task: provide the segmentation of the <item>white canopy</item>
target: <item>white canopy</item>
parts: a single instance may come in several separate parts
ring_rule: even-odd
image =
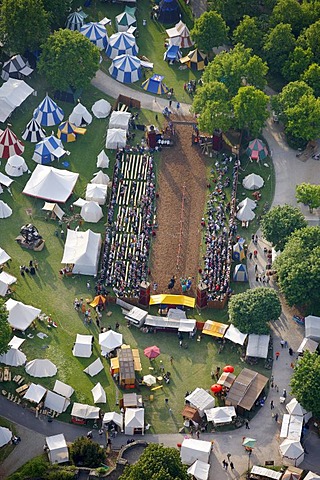
[[[197,480],[207,480],[209,477],[210,464],[203,462],[199,460],[196,460],[193,465],[192,465],[188,468],[187,473]]]
[[[122,129],[128,131],[129,127],[129,123],[131,116],[131,112],[113,111],[110,117],[109,124],[109,128],[117,128]]]
[[[85,335],[77,334],[76,341],[73,348],[73,355],[77,357],[89,358],[91,356],[92,352],[92,346],[93,336],[91,335]]]
[[[104,173],[100,170],[99,172],[95,173],[93,178],[90,183],[93,184],[100,184],[107,185],[110,183],[110,179],[108,175]]]
[[[100,205],[104,205],[106,201],[107,191],[108,188],[107,185],[102,184],[88,183],[86,189],[86,200],[88,201],[92,201],[97,203]]]
[[[143,383],[147,385],[147,386],[151,386],[156,384],[157,382],[157,378],[150,374],[147,375],[143,376],[143,380],[142,378]]]
[[[9,260],[12,258],[0,247],[0,266],[4,264]]]
[[[70,405],[70,401],[66,398],[56,393],[52,392],[48,390],[47,393],[44,404],[44,407],[52,410],[59,413],[65,412],[69,405]]]
[[[58,380],[56,380],[53,390],[55,392],[69,399],[72,395],[74,393],[74,389],[70,386]]]
[[[106,148],[109,149],[114,149],[123,148],[125,147],[127,142],[126,135],[126,131],[121,129],[108,129],[107,131],[106,144]]]
[[[211,442],[207,441],[199,440],[191,438],[184,438],[181,448],[180,453],[180,457],[183,464],[189,465],[193,464],[197,459],[205,463],[209,463],[209,460],[212,446]]]
[[[320,317],[310,315],[305,318],[305,336],[306,338],[310,338],[315,341],[319,342],[320,340]]]
[[[97,274],[101,245],[101,235],[88,230],[84,232],[80,231],[76,231],[68,229],[67,231],[67,235],[65,244],[63,257],[61,263],[66,264],[74,264],[73,273],[87,275],[95,275]]]
[[[26,356],[22,351],[18,350],[21,345],[21,344],[26,340],[21,338],[14,336],[11,340],[8,345],[10,348],[7,352],[0,356],[0,363],[2,363],[6,365],[15,366],[19,366],[24,365],[27,359]]]
[[[100,382],[99,381],[91,390],[93,396],[94,402],[95,403],[106,403],[106,394]]]
[[[302,432],[303,424],[303,419],[302,415],[301,417],[294,415],[284,414],[282,420],[280,436],[280,438],[287,438],[295,441],[300,442]]]
[[[61,220],[65,214],[65,213],[60,207],[57,203],[44,202],[46,203],[44,205],[41,210],[50,211],[53,213]]]
[[[22,175],[23,175],[23,173],[28,171],[28,168],[26,163],[22,156],[15,154],[8,158],[5,168],[5,172],[9,175],[14,177],[18,177]]]
[[[100,206],[97,202],[91,201],[87,201],[81,208],[80,216],[87,222],[90,223],[97,223],[103,216],[103,212]]]
[[[241,208],[247,206],[252,210],[254,210],[257,206],[256,202],[253,200],[247,197],[238,204],[239,208]]]
[[[105,118],[109,115],[111,110],[111,106],[109,102],[103,99],[99,99],[101,100],[96,101],[92,107],[92,111],[95,117],[98,118]]]
[[[298,349],[297,348],[297,353],[303,354],[302,353],[307,350],[311,353],[314,353],[317,349],[319,345],[319,343],[311,339],[305,338],[304,338],[301,343]],[[0,281],[1,279],[1,274],[0,276]]]
[[[83,371],[88,374],[92,377],[96,375],[101,371],[105,368],[104,367],[100,358],[98,358],[86,368]]]
[[[111,422],[113,422],[120,427],[121,431],[123,430],[123,415],[116,412],[108,412],[104,414],[103,420],[103,424],[107,424]]]
[[[78,179],[79,175],[78,173],[73,173],[69,171],[43,165],[37,165],[25,187],[23,193],[27,195],[48,200],[54,202],[65,203],[70,196]]]
[[[215,399],[205,390],[201,388],[196,388],[191,394],[186,397],[185,396],[185,400],[189,401],[191,405],[198,409],[199,413],[201,417],[204,416],[205,410],[212,408],[215,406]]]
[[[4,445],[8,444],[12,437],[12,433],[8,428],[4,427],[0,427],[0,447],[4,446]]]
[[[247,346],[246,355],[251,357],[266,358],[268,357],[268,350],[270,339],[270,335],[260,335],[250,334],[248,338],[248,342]]]
[[[63,463],[69,461],[69,454],[67,444],[65,438],[63,434],[58,434],[50,437],[46,437],[46,443],[49,449],[48,453],[49,461],[53,464]]]
[[[7,286],[7,287],[11,285],[17,281],[17,278],[11,275],[4,271],[3,270],[0,274],[0,284],[3,284]]]
[[[256,174],[252,173],[250,174],[244,178],[242,183],[245,188],[249,190],[253,190],[261,188],[264,184],[264,181],[262,177]]]
[[[46,392],[45,388],[38,384],[31,383],[30,387],[28,389],[23,398],[30,401],[35,403],[39,403],[42,399]]]
[[[11,216],[12,214],[12,210],[6,203],[1,200],[0,201],[0,219],[7,218]]]
[[[297,466],[303,461],[304,457],[304,450],[300,442],[288,439],[285,439],[281,444],[279,448],[281,453],[283,457],[283,463],[286,464],[292,464],[295,466]]]
[[[239,209],[236,215],[238,220],[243,221],[250,221],[254,219],[255,218],[255,214],[252,210],[249,205],[245,205]]]
[[[99,345],[101,346],[101,350],[104,352],[108,353],[121,346],[123,342],[123,339],[122,334],[116,332],[112,330],[109,330],[109,331],[102,333],[99,334]]]
[[[283,474],[282,472],[278,472],[273,470],[258,466],[254,465],[251,470],[251,474],[258,475],[256,476],[262,477],[268,479],[276,480],[280,480],[281,479]]]
[[[304,479],[305,480],[320,480],[320,475],[317,474],[310,471],[309,471],[307,475]]]
[[[89,112],[85,106],[80,103],[78,103],[74,108],[69,118],[70,123],[79,127],[90,124],[92,121],[92,116]]]
[[[8,320],[11,327],[22,331],[26,330],[30,325],[37,317],[41,312],[41,310],[29,305],[27,305],[12,299],[10,299],[5,302],[5,305],[9,313]]]
[[[57,372],[57,368],[50,360],[46,359],[34,359],[26,364],[25,370],[28,375],[41,378],[55,376]]]
[[[231,324],[223,337],[237,344],[243,345],[247,337],[247,334],[244,334],[239,331],[233,324]]]
[[[124,421],[125,435],[134,435],[135,431],[138,430],[143,434],[144,434],[144,408],[126,408]]]
[[[110,161],[104,150],[102,150],[99,154],[97,158],[97,168],[108,168],[109,166],[109,161]]]
[[[234,417],[235,419],[236,415],[236,412],[234,406],[225,406],[223,407],[218,407],[212,408],[208,410],[205,410],[205,414],[208,422],[211,421],[216,425],[231,423]]]
[[[34,90],[33,88],[32,88],[22,80],[15,79],[10,77],[0,88],[0,122],[5,122],[14,110],[23,103]]]
[[[74,203],[73,201],[73,206],[81,207],[87,203],[87,201],[81,198],[78,198]]]
[[[0,185],[3,185],[7,187],[10,187],[14,180],[9,177],[1,172],[0,173]],[[0,132],[1,134],[1,130]]]
[[[309,414],[308,413],[297,400],[298,399],[294,398],[286,405],[286,408],[289,414],[292,415],[302,417],[304,417]]]
[[[71,416],[72,416],[85,419],[95,419],[99,418],[100,408],[92,406],[85,404],[77,403],[75,402],[72,407]]]

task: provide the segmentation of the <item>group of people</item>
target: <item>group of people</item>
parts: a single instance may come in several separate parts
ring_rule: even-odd
[[[212,190],[211,183],[207,185],[211,192],[207,203],[206,218],[202,218],[201,225],[204,231],[206,250],[204,258],[204,267],[199,270],[203,282],[207,285],[208,291],[208,299],[223,301],[225,297],[231,293],[230,284],[230,280],[232,256],[232,249],[233,241],[237,228],[235,217],[236,193],[238,177],[239,161],[231,156],[223,155],[223,158],[217,160],[215,164],[215,168],[211,170],[211,182],[215,185]],[[231,197],[229,203],[227,199],[226,189],[230,187],[232,181]],[[230,180],[230,172],[232,166],[232,180]]]

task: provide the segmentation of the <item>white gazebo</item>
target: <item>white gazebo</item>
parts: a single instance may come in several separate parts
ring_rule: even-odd
[[[107,189],[108,189],[107,185],[102,184],[88,183],[86,189],[86,201],[92,201],[97,203],[100,205],[104,205],[106,201],[107,193]]]
[[[285,439],[281,444],[279,448],[282,456],[283,464],[286,465],[291,465],[298,466],[304,459],[304,450],[300,442],[295,440]]]
[[[66,410],[70,404],[70,400],[65,397],[58,394],[54,392],[52,392],[48,390],[45,398],[44,407],[54,411],[58,413],[62,413],[66,411]]]
[[[97,273],[102,240],[101,239],[101,234],[93,232],[90,229],[86,231],[76,231],[68,229],[67,231],[67,235],[64,247],[64,253],[61,262],[63,264],[73,265],[72,272],[74,274],[90,275],[95,276]]]
[[[213,396],[211,395],[205,390],[201,388],[196,388],[192,393],[185,398],[185,400],[189,402],[192,406],[198,409],[200,416],[203,417],[205,413],[205,410],[212,408],[215,406],[215,400]]]
[[[11,366],[16,366],[14,367],[20,366],[25,364],[27,359],[25,354],[21,351],[20,352],[19,348],[25,340],[25,339],[14,336],[8,344],[10,348],[8,351],[0,356],[0,363]]]
[[[56,380],[55,383],[53,390],[54,392],[59,394],[59,395],[63,396],[68,399],[71,397],[74,392],[74,389],[70,386],[58,380]]]
[[[27,329],[30,325],[38,316],[41,312],[41,310],[29,305],[24,304],[21,302],[11,299],[10,299],[5,302],[6,309],[9,311],[8,320],[11,327],[15,329],[23,331]]]
[[[38,404],[42,399],[46,393],[46,389],[40,385],[38,384],[31,383],[30,387],[29,387],[24,396],[24,400],[28,400],[31,402],[37,403]]]
[[[124,423],[125,435],[133,435],[137,433],[144,435],[144,408],[126,408],[125,413]]]
[[[92,352],[92,346],[93,336],[91,335],[85,335],[77,334],[76,341],[74,344],[73,351],[73,355],[77,357],[88,358],[91,356]]]
[[[112,422],[116,425],[120,427],[121,431],[123,431],[123,417],[122,413],[112,412],[106,412],[104,415],[103,420],[103,424],[105,425]]]
[[[123,341],[123,339],[122,334],[116,332],[112,330],[109,330],[109,331],[102,333],[99,334],[99,345],[101,346],[102,354],[108,353],[114,350],[122,345]]]
[[[63,434],[58,434],[50,437],[46,437],[46,444],[48,448],[48,453],[49,461],[53,464],[57,464],[67,462],[69,461],[69,456],[68,447],[65,438]]]

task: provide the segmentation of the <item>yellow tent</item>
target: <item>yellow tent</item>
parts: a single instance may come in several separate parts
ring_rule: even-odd
[[[156,305],[160,304],[173,305],[181,305],[187,307],[194,308],[195,304],[195,299],[191,297],[183,295],[182,295],[161,294],[157,295],[151,295],[149,305]]]
[[[208,335],[220,338],[224,337],[224,335],[229,326],[229,325],[213,321],[207,320],[209,321],[206,321],[202,331],[202,333]]]

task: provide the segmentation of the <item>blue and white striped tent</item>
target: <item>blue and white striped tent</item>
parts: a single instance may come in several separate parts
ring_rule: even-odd
[[[52,126],[58,124],[60,124],[64,117],[64,113],[62,109],[47,95],[44,99],[34,111],[33,116],[37,122],[41,125],[46,126]]]
[[[127,55],[120,55],[114,59],[109,69],[109,72],[113,78],[120,82],[125,83],[132,83],[137,81],[141,78],[142,74],[141,67],[141,62],[139,58],[135,56]]]
[[[63,147],[62,141],[53,135],[50,136],[43,139],[43,140],[36,144],[34,153],[32,159],[37,163],[41,164],[46,165],[52,162],[56,158],[60,158],[66,153]]]
[[[109,39],[108,46],[106,50],[106,55],[112,59],[120,55],[129,54],[127,55],[132,55],[136,56],[138,53],[138,49],[134,35],[126,32],[119,32],[112,35]]]
[[[108,43],[108,39],[107,32],[104,26],[96,22],[91,22],[87,24],[86,24],[81,27],[80,32],[82,34],[86,37],[100,49],[104,49],[106,48]]]
[[[234,274],[233,275],[233,281],[238,282],[247,282],[248,280],[248,275],[246,266],[242,264],[239,264],[235,266]]]
[[[74,31],[80,31],[81,28],[84,24],[84,19],[83,15],[79,12],[73,12],[68,15],[66,23],[66,28],[71,30]]]

